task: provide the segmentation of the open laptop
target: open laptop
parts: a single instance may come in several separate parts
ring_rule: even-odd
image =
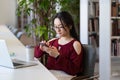
[[[19,60],[15,59],[13,59],[11,58],[9,53],[7,47],[5,40],[0,40],[0,66],[2,66],[10,68],[15,68],[13,69],[17,68],[21,68],[31,66],[37,65],[37,63],[29,62]]]

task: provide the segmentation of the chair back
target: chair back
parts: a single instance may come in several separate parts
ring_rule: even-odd
[[[91,45],[83,44],[84,52],[84,61],[83,59],[84,67],[83,68],[84,72],[83,70],[83,75],[87,75],[92,76],[94,75],[94,71],[96,59],[96,51],[95,47],[94,47]]]

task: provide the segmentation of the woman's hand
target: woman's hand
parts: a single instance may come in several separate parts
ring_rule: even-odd
[[[40,48],[41,50],[46,52],[47,53],[51,56],[55,58],[60,55],[59,54],[59,53],[56,47],[52,46],[50,46],[48,45],[50,44],[45,41],[41,41],[40,44]]]
[[[41,41],[39,44],[40,48],[42,51],[46,51],[46,48],[49,47],[49,43],[48,43],[45,41]]]
[[[60,55],[59,54],[59,53],[56,47],[52,46],[50,46],[46,48],[45,52],[46,52],[51,56],[55,58]]]

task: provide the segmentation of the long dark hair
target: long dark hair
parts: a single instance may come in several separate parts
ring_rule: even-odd
[[[73,19],[71,15],[69,15],[71,14],[66,11],[62,11],[60,12],[55,15],[53,19],[53,24],[54,22],[55,17],[56,18],[59,18],[64,28],[64,25],[63,24],[67,25],[65,26],[68,27],[70,30],[70,35],[74,38],[79,41],[79,39],[75,30],[75,27]]]

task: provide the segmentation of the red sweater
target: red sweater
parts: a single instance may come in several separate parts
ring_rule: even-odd
[[[57,47],[60,54],[58,58],[57,59],[53,57],[49,56],[48,57],[46,66],[48,69],[61,70],[71,75],[76,75],[78,73],[82,72],[83,64],[82,65],[83,60],[82,62],[83,58],[82,60],[83,56],[83,49],[81,49],[81,52],[79,56],[74,49],[73,45],[74,41],[75,41],[77,40],[72,40],[72,41],[64,45],[62,45],[58,44],[58,39],[56,39],[52,41],[51,40],[50,45]],[[35,53],[34,53],[36,58],[38,58],[42,56],[44,52],[39,49],[39,46],[36,46],[35,49]]]

